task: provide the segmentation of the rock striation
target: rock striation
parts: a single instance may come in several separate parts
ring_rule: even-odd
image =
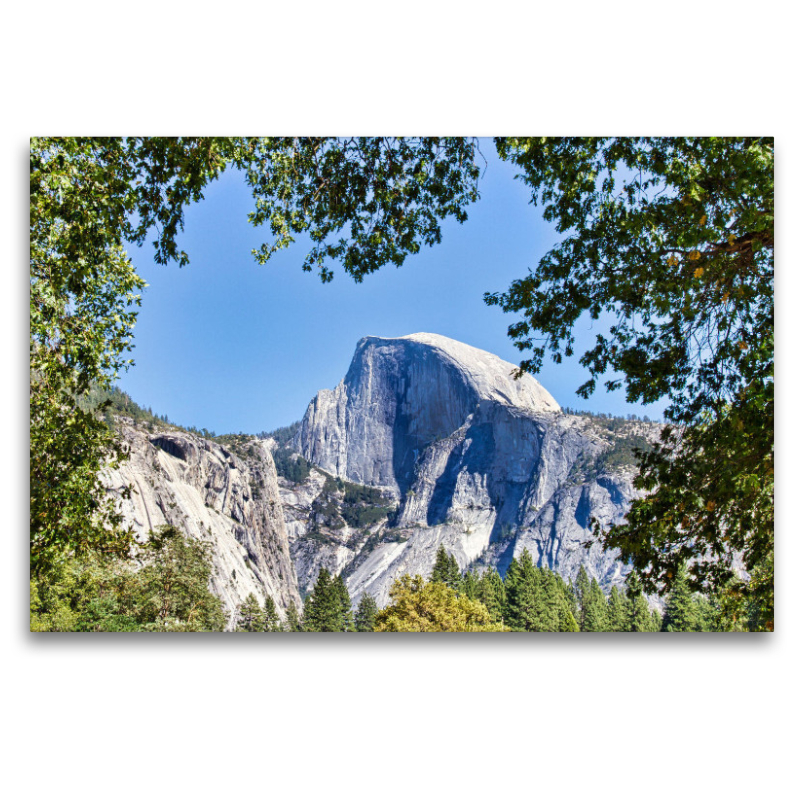
[[[306,539],[301,516],[294,505],[293,553],[302,553],[304,582],[314,579],[313,559],[342,570],[354,601],[367,591],[384,604],[394,578],[404,573],[430,574],[439,545],[451,551],[461,567],[495,564],[502,574],[513,556],[527,548],[537,562],[574,579],[581,564],[607,589],[624,579],[624,567],[596,544],[586,549],[593,517],[605,524],[622,521],[634,495],[632,469],[603,467],[603,457],[633,436],[639,441],[657,436],[657,426],[637,422],[611,430],[588,417],[564,414],[552,396],[529,374],[515,380],[516,367],[493,355],[439,335],[420,333],[398,338],[365,337],[358,344],[347,375],[334,390],[322,390],[310,404],[292,443],[297,452],[333,477],[383,489],[398,505],[392,519],[363,532],[344,531],[334,537],[316,527],[314,547]],[[284,507],[292,506],[283,487]]]
[[[240,452],[179,429],[169,428],[150,430],[134,425],[132,420],[121,417],[117,421],[120,434],[130,450],[130,458],[106,476],[107,489],[118,497],[123,519],[142,540],[150,530],[165,524],[173,525],[192,537],[211,543],[213,555],[212,591],[221,598],[230,619],[237,606],[252,592],[262,602],[268,594],[281,612],[293,601],[300,608],[301,602],[291,557],[276,472],[267,442],[252,438]],[[131,496],[125,499],[123,489],[132,486]]]

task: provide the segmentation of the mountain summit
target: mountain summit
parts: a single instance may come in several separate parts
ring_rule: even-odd
[[[428,333],[416,333],[394,339],[386,339],[378,337],[366,337],[359,342],[359,348],[366,343],[412,342],[429,347],[459,372],[480,398],[523,407],[536,411],[561,411],[560,406],[545,388],[530,374],[524,374],[518,379],[513,378],[518,368],[493,354],[441,335]]]
[[[330,568],[335,572],[346,561],[348,587],[355,598],[365,590],[384,600],[394,577],[405,572],[429,574],[438,545],[444,544],[462,568],[479,560],[504,570],[510,558],[527,548],[537,562],[571,577],[582,564],[605,585],[621,580],[621,564],[597,546],[585,550],[593,517],[605,524],[621,522],[634,494],[631,470],[607,469],[601,457],[613,451],[618,454],[606,463],[616,465],[631,453],[630,442],[653,434],[621,420],[613,430],[586,417],[565,415],[551,395],[532,376],[513,377],[516,367],[494,355],[437,334],[419,333],[397,338],[365,337],[359,341],[346,376],[334,390],[322,389],[310,404],[291,445],[303,457],[337,479],[380,489],[395,500],[396,511],[367,548],[360,548],[338,533],[331,539]],[[314,527],[314,562],[318,567],[327,547]]]
[[[383,487],[398,497],[413,483],[413,470],[423,450],[434,442],[450,436],[476,416],[496,406],[526,414],[558,413],[561,406],[530,374],[514,380],[515,366],[492,354],[437,334],[418,333],[398,338],[364,337],[358,343],[347,375],[334,390],[322,390],[310,404],[295,440],[295,446],[308,460],[342,478],[366,485]]]

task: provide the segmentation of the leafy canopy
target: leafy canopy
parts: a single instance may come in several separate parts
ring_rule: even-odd
[[[441,582],[428,582],[420,576],[403,575],[395,581],[390,591],[391,603],[376,614],[374,621],[374,630],[378,632],[459,632],[500,631],[505,630],[502,624],[492,622],[489,612],[482,603],[467,598]]]
[[[750,572],[767,561],[772,550],[774,509],[773,296],[774,274],[774,147],[771,138],[623,138],[497,139],[498,153],[520,167],[520,176],[532,189],[532,202],[543,205],[543,215],[564,236],[528,276],[514,281],[506,292],[486,296],[486,301],[522,317],[508,328],[517,348],[531,355],[520,364],[521,371],[539,371],[547,352],[557,362],[575,350],[575,325],[584,314],[610,326],[579,359],[591,376],[578,392],[587,397],[603,375],[610,390],[624,385],[628,400],[648,403],[666,397],[668,422],[659,446],[643,457],[638,486],[651,494],[634,503],[626,525],[601,533],[605,547],[617,547],[641,574],[645,590],[654,591],[672,585],[681,562],[690,561],[689,579],[693,589],[717,589],[731,579],[738,552]]]

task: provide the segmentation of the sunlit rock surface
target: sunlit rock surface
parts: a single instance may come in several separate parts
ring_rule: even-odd
[[[273,459],[266,443],[254,438],[242,454],[187,432],[171,429],[149,431],[128,423],[122,417],[119,422],[123,439],[130,446],[130,458],[117,470],[106,475],[107,485],[118,497],[124,521],[131,525],[139,538],[164,524],[174,525],[188,535],[211,544],[213,556],[212,591],[221,599],[230,618],[236,606],[252,592],[263,603],[265,596],[270,595],[281,613],[293,600],[299,607],[300,601]],[[129,499],[122,498],[122,488],[130,485],[133,491]]]
[[[292,549],[307,582],[314,577],[313,559],[341,567],[354,601],[366,591],[385,604],[393,579],[404,573],[430,574],[440,544],[453,553],[461,567],[495,565],[503,573],[512,557],[527,547],[536,561],[574,579],[581,564],[607,589],[623,580],[625,571],[613,553],[586,547],[593,517],[605,525],[622,521],[634,495],[631,469],[594,469],[597,459],[631,434],[654,438],[658,426],[630,422],[611,431],[587,417],[564,415],[554,398],[530,375],[514,380],[515,366],[491,354],[438,335],[421,333],[394,339],[367,337],[359,342],[347,375],[334,390],[322,390],[309,406],[292,444],[304,457],[332,475],[352,482],[383,488],[399,505],[391,523],[373,529],[370,548],[363,548],[363,538],[349,531],[337,540],[306,542],[302,523],[294,528]],[[291,506],[283,490],[284,507]]]

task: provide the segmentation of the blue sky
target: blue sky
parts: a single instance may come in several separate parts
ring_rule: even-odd
[[[318,389],[334,387],[344,376],[358,340],[364,335],[397,336],[423,331],[442,334],[492,352],[515,364],[521,359],[506,333],[514,317],[484,303],[483,293],[505,290],[514,278],[522,277],[557,240],[552,226],[541,220],[541,209],[530,204],[530,192],[515,177],[515,168],[497,159],[490,139],[481,143],[488,165],[480,185],[481,199],[469,209],[469,219],[462,225],[450,220],[443,225],[443,243],[408,258],[402,268],[386,267],[357,284],[339,269],[331,284],[323,285],[317,275],[300,270],[305,251],[302,240],[261,267],[250,252],[269,236],[268,228],[254,228],[246,219],[253,202],[242,175],[230,170],[206,190],[204,201],[189,208],[181,244],[192,260],[186,268],[155,265],[150,244],[129,250],[137,270],[147,282],[135,331],[134,367],[120,377],[119,385],[138,402],[178,423],[223,432],[271,430],[299,419]],[[537,377],[562,405],[618,414],[637,413],[659,418],[664,405],[646,407],[625,403],[624,392],[597,391],[588,401],[576,396],[574,391],[588,376],[574,357],[558,366],[549,361]],[[579,355],[592,341],[594,333],[588,321],[578,332]]]

